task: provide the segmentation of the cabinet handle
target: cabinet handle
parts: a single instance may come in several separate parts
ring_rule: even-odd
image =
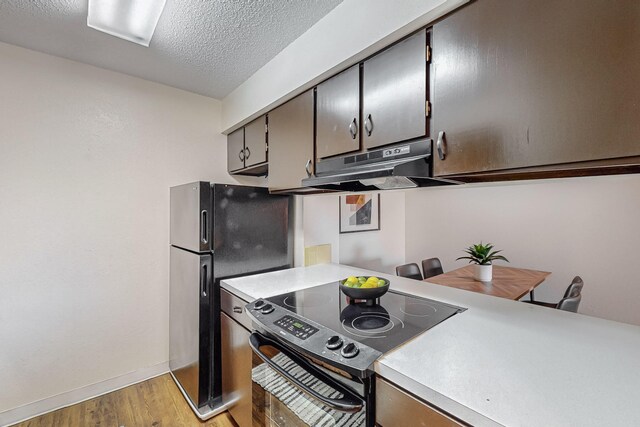
[[[242,161],[246,160],[245,159],[244,153],[245,154],[244,150],[240,150],[239,155],[239,159]]]
[[[247,159],[249,158],[251,153],[249,148],[247,146],[245,149],[245,157],[243,158]]]
[[[439,159],[441,160],[445,160],[446,154],[446,144],[445,133],[444,131],[440,131],[438,135],[437,141],[436,145]]]
[[[373,129],[373,124],[371,114],[368,114],[365,120],[365,130],[367,134],[367,136],[371,136]]]
[[[239,314],[241,314],[243,311],[242,307],[238,306],[234,306],[233,308],[233,312]]]
[[[349,125],[349,132],[352,138],[352,139],[356,139],[358,129],[357,124],[356,118],[355,117]]]
[[[312,173],[311,172],[310,167],[312,163],[311,159],[309,159],[306,164],[305,166],[305,170],[307,174],[308,177],[311,177]]]

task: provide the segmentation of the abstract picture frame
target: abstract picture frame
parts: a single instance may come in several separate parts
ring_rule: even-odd
[[[369,231],[375,231],[380,230],[380,193],[357,193],[359,194],[341,195],[339,198],[339,230],[340,234]]]

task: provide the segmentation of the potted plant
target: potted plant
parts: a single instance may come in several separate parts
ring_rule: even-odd
[[[469,260],[469,263],[474,263],[474,279],[483,282],[487,282],[492,280],[492,262],[498,260],[509,262],[504,256],[498,255],[502,250],[493,251],[493,244],[482,244],[482,242],[466,248],[464,252],[468,254],[468,256],[459,257],[457,260],[465,259]]]

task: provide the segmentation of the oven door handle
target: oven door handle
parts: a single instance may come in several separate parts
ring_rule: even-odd
[[[349,389],[309,363],[303,358],[295,354],[275,341],[255,332],[250,335],[249,343],[254,352],[266,363],[273,369],[301,391],[326,405],[334,410],[351,413],[359,412],[364,407],[364,400]],[[343,397],[338,399],[326,397],[319,393],[302,382],[294,376],[275,363],[265,354],[259,348],[265,345],[272,346],[288,357],[311,375],[319,379],[343,395]]]

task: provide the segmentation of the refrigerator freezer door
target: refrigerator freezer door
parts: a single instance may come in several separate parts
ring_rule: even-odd
[[[214,184],[214,239],[212,248],[214,256],[216,282],[220,279],[278,269],[291,267],[293,243],[292,221],[291,196],[286,196],[269,194],[267,189],[262,188]]]
[[[169,367],[174,377],[181,387],[185,395],[197,409],[209,403],[210,389],[210,358],[211,326],[203,328],[201,323],[209,324],[209,306],[210,294],[213,289],[211,255],[196,254],[176,247],[170,247],[170,356]]]
[[[170,243],[175,246],[195,252],[209,252],[211,247],[211,226],[212,222],[211,201],[211,185],[207,182],[196,182],[170,188]]]

